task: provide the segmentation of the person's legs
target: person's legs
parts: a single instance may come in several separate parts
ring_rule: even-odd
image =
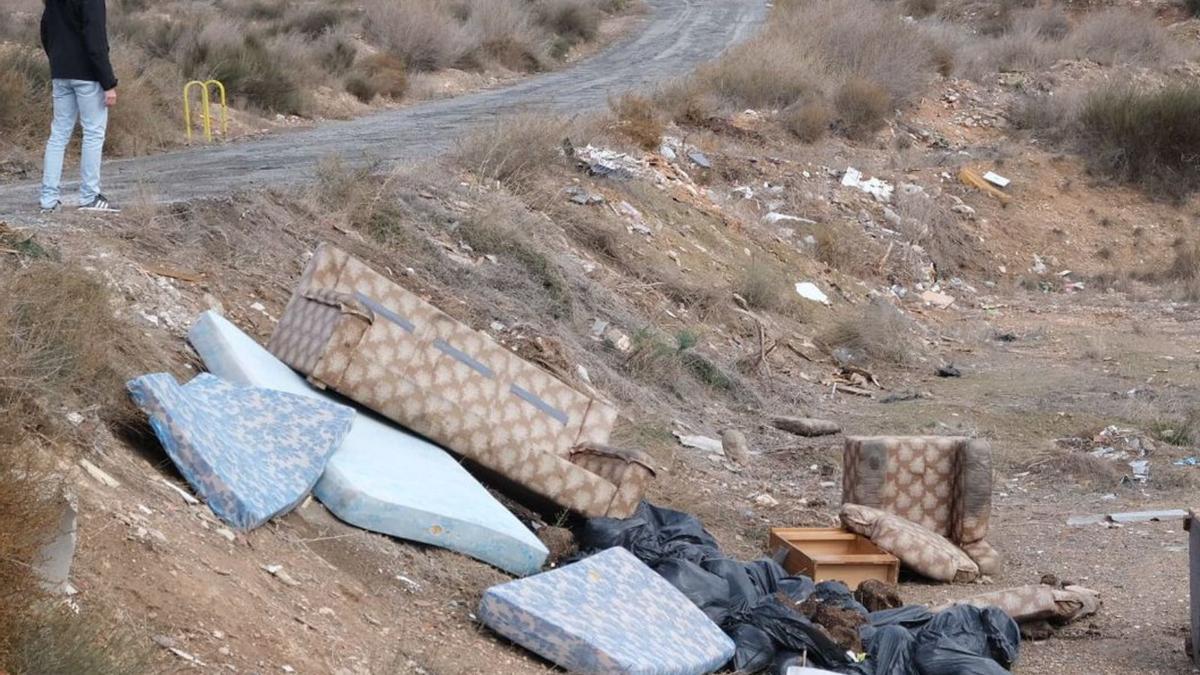
[[[68,80],[52,80],[53,112],[50,136],[47,142],[44,157],[43,177],[40,204],[43,209],[53,208],[60,200],[60,184],[65,152],[73,132],[78,114],[75,94]]]
[[[90,205],[100,193],[100,177],[102,154],[108,118],[108,109],[105,102],[105,94],[99,83],[73,80],[71,84],[75,93],[83,133],[81,159],[80,206]]]

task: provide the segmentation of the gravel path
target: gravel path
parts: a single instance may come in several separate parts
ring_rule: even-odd
[[[600,110],[612,94],[683,75],[732,44],[749,36],[767,14],[765,0],[647,0],[648,15],[633,31],[596,56],[564,70],[525,79],[507,87],[370,115],[348,122],[327,123],[303,130],[278,133],[256,140],[108,162],[104,168],[105,192],[118,201],[128,201],[140,186],[164,201],[211,196],[261,187],[287,185],[308,180],[318,159],[336,152],[349,160],[364,156],[407,163],[441,153],[469,128],[501,114],[524,110],[566,113]],[[25,182],[0,186],[0,215],[27,215],[36,210],[36,184]],[[64,184],[64,194],[71,196],[76,184]]]

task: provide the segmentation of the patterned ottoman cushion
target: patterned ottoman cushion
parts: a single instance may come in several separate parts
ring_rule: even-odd
[[[479,613],[480,620],[496,632],[570,671],[588,673],[633,673],[651,675],[685,675],[707,673],[723,666],[733,656],[734,644],[705,614],[683,595],[624,548],[614,547],[563,568],[489,588],[482,598]]]
[[[939,534],[898,516],[876,509],[855,504],[843,504],[840,516],[846,527],[852,531],[867,537],[878,546],[899,558],[904,565],[932,579],[949,582],[969,582],[979,575],[978,566],[963,551]]]
[[[184,478],[200,494],[219,518],[237,529],[251,529],[294,507],[309,493],[350,427],[354,417],[353,410],[342,405],[268,389],[235,386],[209,374],[202,374],[181,387],[170,374],[161,373],[142,376],[126,384],[135,403],[148,415],[150,425]]]
[[[1095,613],[1100,607],[1099,593],[1090,589],[1072,585],[1061,588],[1049,585],[1037,584],[994,591],[954,601],[935,607],[933,611],[940,611],[956,604],[966,604],[978,607],[995,606],[999,608],[1019,623],[1045,619],[1057,623],[1067,623]]]

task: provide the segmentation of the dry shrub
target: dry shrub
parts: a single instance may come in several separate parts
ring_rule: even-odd
[[[560,143],[567,129],[567,123],[556,117],[533,113],[524,113],[503,118],[475,130],[459,142],[453,156],[456,163],[482,179],[497,181],[511,188],[526,188],[537,173],[543,168],[561,161]]]
[[[0,45],[0,129],[5,129],[5,135],[12,134],[13,138],[25,136],[36,130],[39,134],[43,133],[50,100],[50,76],[48,64],[34,50],[14,45]]]
[[[1056,94],[1037,94],[1025,95],[1014,99],[1007,113],[1007,117],[1014,128],[1036,132],[1038,136],[1054,141],[1062,140],[1070,133],[1078,111],[1080,101],[1078,96],[1062,93]]]
[[[458,65],[471,49],[471,43],[459,19],[448,12],[444,4],[436,0],[365,0],[364,5],[367,35],[373,41],[399,57],[414,71],[432,71]]]
[[[937,11],[938,5],[937,0],[905,0],[905,10],[907,14],[916,18],[923,18],[932,15]]]
[[[860,77],[853,77],[841,86],[834,97],[834,103],[838,116],[839,126],[848,137],[855,139],[863,139],[871,136],[885,125],[887,116],[891,108],[891,101],[886,90],[878,84]]]
[[[1189,242],[1183,241],[1174,247],[1174,256],[1170,266],[1165,270],[1164,275],[1166,279],[1174,281],[1189,281],[1200,278],[1200,242]]]
[[[0,668],[6,668],[13,659],[13,653],[20,648],[21,635],[33,621],[32,611],[43,590],[31,566],[37,562],[41,549],[53,539],[62,508],[60,497],[63,480],[52,472],[52,465],[42,453],[30,452],[29,448],[16,445],[16,438],[0,436]],[[15,410],[0,408],[0,414],[15,415]]]
[[[477,58],[482,61],[493,61],[513,70],[526,71],[540,70],[548,42],[543,34],[534,27],[529,10],[524,0],[475,0],[468,5],[469,15],[465,25],[467,32],[476,48]]]
[[[1092,92],[1084,100],[1078,118],[1080,145],[1093,168],[1117,179],[1139,183],[1152,190],[1176,197],[1187,194],[1200,185],[1200,115],[1200,84],[1173,84],[1161,88],[1151,89],[1129,85],[1108,86]]]
[[[1045,40],[1055,41],[1064,39],[1071,30],[1071,23],[1064,9],[1059,4],[1051,4],[1021,9],[1012,13],[1012,20],[1011,31],[1017,33],[1031,34]]]
[[[105,148],[117,155],[144,155],[177,143],[183,129],[176,97],[184,84],[178,70],[165,63],[144,58],[144,54],[119,46],[113,53],[114,66],[121,75],[119,104],[110,111]],[[214,123],[214,130],[220,126]]]
[[[663,87],[656,94],[655,98],[660,108],[676,123],[697,126],[702,124],[719,113],[720,104],[714,92],[699,77],[689,77]]]
[[[840,319],[817,337],[818,344],[830,352],[840,349],[849,351],[853,358],[861,358],[898,365],[908,365],[913,363],[922,352],[913,321],[884,299],[878,298],[854,312],[851,316]]]
[[[392,55],[384,53],[377,53],[360,60],[353,74],[346,80],[346,90],[364,103],[368,103],[380,95],[395,99],[401,98],[407,90],[408,84],[407,73],[404,62]]]
[[[584,41],[594,39],[597,35],[602,16],[601,10],[588,0],[541,0],[536,6],[535,10],[538,21],[555,33],[572,41]]]
[[[811,100],[809,101],[799,101],[785,108],[780,115],[783,127],[804,143],[813,143],[825,136],[834,121],[834,111],[828,103],[822,100]]]
[[[333,30],[345,20],[346,14],[344,10],[338,7],[326,6],[319,5],[306,7],[296,10],[292,10],[283,18],[281,29],[286,32],[296,32],[313,39]]]
[[[95,610],[88,610],[80,614],[60,605],[43,604],[36,608],[29,623],[21,627],[19,640],[12,653],[0,665],[15,675],[28,675],[80,673],[91,675],[141,675],[155,671],[149,640],[133,635],[111,617],[98,615]]]
[[[617,127],[620,132],[643,149],[650,150],[659,148],[665,127],[652,101],[645,97],[631,93],[627,93],[616,99],[610,100],[609,105],[617,119]]]
[[[302,78],[296,71],[306,60],[283,59],[277,51],[279,44],[268,45],[264,38],[253,32],[248,32],[228,20],[210,22],[186,40],[180,59],[180,68],[189,79],[217,79],[224,84],[231,98],[268,112],[288,114],[305,114],[310,104],[309,92],[301,87]]]
[[[1176,60],[1180,54],[1166,30],[1159,26],[1151,14],[1122,8],[1110,8],[1086,14],[1070,36],[1069,42],[1075,57],[1088,59],[1104,65],[1125,64],[1148,66],[1161,66]]]
[[[1192,15],[1196,16],[1200,16],[1200,0],[1184,0],[1184,4],[1186,8]]]
[[[734,292],[741,296],[751,308],[767,311],[778,311],[790,302],[792,295],[788,282],[779,271],[765,261],[757,261],[746,266],[735,281]]]
[[[774,107],[787,105],[805,95],[820,95],[830,76],[830,69],[820,53],[813,50],[799,49],[795,38],[771,31],[757,38],[732,48],[720,59],[699,71],[698,78],[705,88],[735,107]]]
[[[896,210],[901,219],[899,229],[909,241],[923,247],[941,276],[950,276],[966,269],[981,269],[985,267],[983,260],[984,253],[979,245],[978,238],[962,225],[961,218],[951,210],[947,204],[936,200],[923,193],[908,194],[901,192],[896,196]]]
[[[976,80],[980,80],[997,72],[1024,71],[1034,71],[1043,69],[1068,55],[1064,45],[1059,41],[1050,41],[1040,36],[1033,30],[1023,30],[1019,32],[1008,32],[992,39],[985,39],[974,45],[963,50],[959,57],[959,68],[965,76]]]

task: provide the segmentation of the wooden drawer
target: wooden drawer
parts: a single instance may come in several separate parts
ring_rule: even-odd
[[[815,581],[840,580],[853,590],[863,581],[873,579],[893,584],[898,582],[899,561],[896,557],[882,550],[865,537],[839,528],[772,528],[769,537],[769,551],[774,552],[781,548],[788,550],[782,566],[791,574],[802,574],[810,577]]]

